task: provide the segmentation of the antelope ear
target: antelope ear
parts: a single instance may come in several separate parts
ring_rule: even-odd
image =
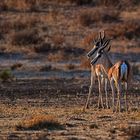
[[[105,38],[105,31],[103,29],[103,35],[102,40],[106,39]]]
[[[99,32],[99,39],[101,46],[103,43],[101,32]]]
[[[101,53],[103,49],[104,50],[106,48],[110,41],[108,40],[106,40],[101,47],[101,48],[98,49],[98,53]]]
[[[110,40],[107,40],[103,43],[102,48],[107,47],[108,43],[109,45]]]
[[[96,44],[98,40],[96,37],[93,41],[93,44]]]

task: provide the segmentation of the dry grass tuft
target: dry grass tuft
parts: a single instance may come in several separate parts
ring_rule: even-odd
[[[53,36],[52,37],[51,39],[54,44],[54,45],[59,46],[57,45],[62,45],[65,41],[64,35],[60,34],[57,34]]]
[[[102,7],[108,6],[106,7],[121,8],[126,9],[126,8],[139,5],[139,0],[122,0],[124,1],[118,0],[115,1],[111,0],[52,0],[54,1],[45,0],[47,1],[43,0],[21,0],[23,1],[17,0],[3,0],[0,4],[0,11],[16,10],[21,11],[34,11],[34,12],[38,11],[40,7],[47,6],[49,4],[54,4],[54,3],[58,5],[59,4],[64,5],[69,4],[73,4],[78,6],[83,5],[89,5],[94,6],[92,5],[100,6],[104,6]]]
[[[108,36],[116,38],[117,37],[124,38],[124,37],[129,39],[136,38],[139,36],[140,36],[140,26],[138,22],[131,21],[127,21],[127,23],[123,22],[125,23],[117,24],[115,24],[110,27],[106,30],[106,34],[108,34]]]
[[[55,51],[56,49],[52,47],[53,46],[49,43],[43,43],[39,45],[34,47],[34,51],[37,53],[47,53]]]
[[[90,11],[92,10],[84,11],[81,13],[79,15],[78,21],[80,25],[85,26],[89,26],[96,23],[102,23],[100,22],[105,23],[119,22],[120,20],[119,14],[120,15],[119,11],[114,10],[110,9],[103,8],[101,9],[97,9]]]
[[[15,70],[20,68],[24,65],[21,63],[16,63],[11,66],[11,70]]]
[[[56,52],[58,53],[50,53],[48,56],[48,61],[52,61],[57,62],[63,60],[67,60],[68,56],[64,55],[66,54],[60,51]]]
[[[115,7],[119,6],[120,2],[120,0],[114,0],[116,1],[110,0],[97,0],[96,3],[97,5],[102,6],[106,6]]]
[[[83,26],[89,26],[94,23],[93,14],[92,16],[91,12],[84,12],[80,14],[78,20],[79,24]]]
[[[94,32],[92,33],[91,33],[85,37],[84,38],[81,43],[83,47],[84,46],[85,48],[85,46],[89,46],[90,48],[91,42],[92,44],[94,40],[97,36],[97,34],[98,33]]]
[[[1,34],[5,34],[10,32],[9,31],[12,29],[12,25],[11,22],[7,21],[1,21],[0,24],[0,30]]]
[[[40,69],[40,71],[50,71],[54,68],[50,65],[45,65],[47,66],[42,66]]]
[[[15,126],[15,129],[18,130],[40,130],[44,129],[51,130],[60,130],[64,129],[64,126],[59,123],[54,117],[55,116],[45,115],[36,115],[38,116],[34,116],[27,120],[23,120],[22,122]]]
[[[73,64],[68,64],[64,67],[68,70],[74,70],[75,69],[75,65]]]
[[[39,24],[39,18],[33,16],[27,17],[29,16],[19,16],[15,21],[11,23],[13,27],[14,30],[17,31],[28,29],[30,29],[36,26],[37,24],[38,22]]]
[[[135,6],[138,6],[140,3],[140,1],[138,0],[114,0],[116,1],[112,0],[96,0],[95,4],[96,2],[96,5],[101,6],[114,7],[112,8],[126,9],[131,8]]]
[[[14,32],[12,36],[11,37],[11,41],[12,45],[20,45],[18,46],[25,45],[29,45],[38,44],[42,42],[43,40],[39,35],[38,31],[36,30],[23,30],[25,31]]]
[[[0,5],[0,11],[6,11],[11,10],[9,11],[13,10],[11,11],[15,10],[22,11],[32,10],[33,11],[37,7],[39,3],[37,2],[41,1],[40,2],[43,0],[38,0],[40,1],[36,0],[29,0],[31,1],[25,0],[21,0],[23,1],[17,0],[3,0]]]

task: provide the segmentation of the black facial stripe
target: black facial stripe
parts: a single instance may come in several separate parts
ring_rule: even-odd
[[[94,58],[91,62],[92,65],[94,65],[101,56],[102,55],[98,55],[98,56]]]
[[[87,55],[89,57],[90,57],[96,52],[98,48],[94,48],[96,49],[92,49]]]

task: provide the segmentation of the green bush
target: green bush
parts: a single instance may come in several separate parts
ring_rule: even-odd
[[[3,81],[7,81],[12,79],[13,78],[13,74],[12,74],[11,70],[5,69],[7,70],[3,70],[0,74],[0,79]]]

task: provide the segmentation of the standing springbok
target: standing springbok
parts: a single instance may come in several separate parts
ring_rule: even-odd
[[[95,83],[95,77],[96,75],[98,79],[99,89],[99,94],[98,103],[98,107],[100,106],[100,102],[103,109],[104,108],[103,103],[101,88],[101,84],[105,83],[105,87],[106,99],[106,106],[108,109],[108,99],[107,95],[108,97],[107,88],[107,80],[108,82],[107,74],[104,72],[102,64],[103,62],[107,68],[109,66],[111,65],[112,67],[112,63],[108,60],[107,62],[105,58],[104,60],[104,56],[106,59],[106,54],[104,54],[102,58],[100,60],[95,66],[93,65],[91,65],[91,82],[89,90],[88,97],[86,103],[84,107],[84,111],[87,107],[88,109],[88,105],[91,94],[93,91],[93,86]],[[108,40],[105,38],[105,34],[103,31],[103,36],[101,35],[101,31],[99,34],[99,39],[94,40],[94,46],[92,50],[87,54],[88,58],[90,58],[94,57],[93,55],[103,44],[107,46],[108,45],[110,40]],[[106,51],[107,52],[109,52],[110,48],[110,45]]]
[[[127,92],[128,82],[130,81],[131,77],[132,70],[131,69],[129,62],[125,60],[124,60],[117,62],[117,63],[112,66],[113,65],[108,65],[108,66],[104,63],[102,63],[104,72],[108,75],[108,79],[109,79],[112,91],[112,99],[113,111],[115,108],[114,109],[115,104],[114,100],[115,90],[115,85],[117,89],[117,98],[116,111],[121,111],[121,97],[120,99],[121,93],[121,84],[124,83],[125,85],[125,97],[124,95],[125,101],[125,108],[126,112],[128,110],[127,99]],[[107,46],[106,44],[103,44],[97,51],[96,55],[92,61],[91,62],[92,65],[96,64],[96,62],[98,62],[101,57],[105,56],[104,59],[109,63],[111,62],[108,56],[104,50]]]

